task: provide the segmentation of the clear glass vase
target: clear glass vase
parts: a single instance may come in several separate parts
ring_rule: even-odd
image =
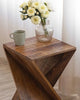
[[[38,24],[35,30],[37,40],[40,42],[50,42],[52,39],[53,33],[53,29],[49,23],[49,20],[44,26],[41,22],[39,25]]]

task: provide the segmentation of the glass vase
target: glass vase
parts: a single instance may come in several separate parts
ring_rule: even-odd
[[[40,42],[50,42],[52,39],[53,33],[53,29],[49,23],[49,20],[44,26],[41,22],[39,25],[38,24],[35,30],[37,40]]]

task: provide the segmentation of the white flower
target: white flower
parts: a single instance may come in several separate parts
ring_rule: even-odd
[[[33,8],[29,7],[27,11],[28,16],[34,16],[36,12],[37,11]]]
[[[39,15],[39,12],[36,12],[37,15]]]
[[[25,10],[21,11],[24,13],[25,13]]]
[[[42,21],[41,20],[39,16],[33,16],[31,19],[32,23],[37,25],[38,24]]]
[[[47,6],[48,10],[53,11],[54,11],[53,8],[52,4],[48,2],[47,1]]]
[[[42,13],[45,13],[43,12],[47,11],[47,7],[43,4],[42,3],[39,7],[39,11]]]
[[[27,3],[25,2],[21,4],[20,7],[21,8],[25,8],[27,5]]]
[[[25,15],[25,19],[27,19],[27,15]]]
[[[28,7],[32,6],[32,4],[31,0],[29,0],[28,3]]]
[[[28,3],[28,7],[32,7],[33,2],[35,1],[33,0],[29,0]]]
[[[24,19],[24,15],[22,13],[21,16],[20,16],[22,20]]]
[[[33,2],[32,6],[35,8],[39,8],[40,4],[39,2]]]
[[[45,11],[47,12],[41,14],[41,15],[43,18],[47,18],[49,15],[49,11]]]

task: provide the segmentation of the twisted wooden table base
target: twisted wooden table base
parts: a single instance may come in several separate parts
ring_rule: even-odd
[[[61,100],[61,99],[56,92],[53,87],[68,63],[74,53],[76,49],[76,48],[72,46],[58,40],[54,39],[53,39],[51,43],[41,43],[37,42],[36,38],[30,38],[26,40],[26,45],[24,46],[15,46],[14,43],[10,43],[4,44],[4,49],[6,54],[12,71],[16,86],[17,90],[12,100]]]

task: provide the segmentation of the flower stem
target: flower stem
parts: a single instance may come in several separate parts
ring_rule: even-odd
[[[45,25],[43,25],[43,29],[46,37],[48,34],[48,32],[46,28],[45,29]]]
[[[48,32],[46,28],[45,27],[46,23],[46,19],[45,18],[41,19],[41,23],[46,37],[48,34]]]

